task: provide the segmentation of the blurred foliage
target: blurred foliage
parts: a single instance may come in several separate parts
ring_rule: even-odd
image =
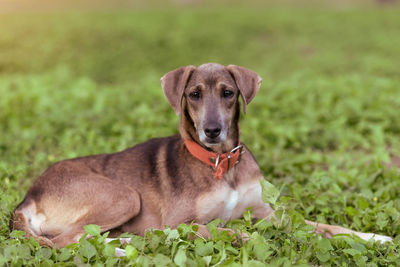
[[[296,72],[305,71],[328,76],[355,73],[361,73],[365,76],[374,75],[393,77],[398,77],[398,65],[393,63],[400,61],[399,44],[398,9],[350,9],[345,11],[320,9],[298,9],[276,8],[272,9],[230,8],[220,9],[178,9],[151,11],[147,10],[103,13],[29,14],[20,16],[1,14],[0,34],[0,73],[11,73],[42,72],[52,70],[59,65],[66,65],[76,76],[87,76],[97,83],[127,83],[131,85],[140,81],[140,76],[153,74],[160,76],[168,70],[184,65],[192,64],[197,65],[207,62],[232,63],[249,67],[259,72],[265,81],[270,80],[277,82]]]
[[[399,168],[389,162],[400,155],[400,70],[400,17],[396,8],[363,8],[341,9],[276,7],[272,8],[232,7],[166,9],[130,11],[0,14],[0,228],[0,265],[39,265],[128,264],[212,265],[216,264],[257,266],[265,262],[272,266],[298,264],[354,266],[398,266],[399,238],[388,246],[342,236],[327,240],[313,234],[301,221],[301,217],[344,226],[357,230],[396,236],[400,233]],[[196,230],[183,225],[177,230],[154,231],[126,246],[128,256],[118,259],[113,256],[114,247],[121,247],[118,242],[103,244],[101,234],[61,250],[41,248],[36,241],[23,239],[20,232],[9,233],[8,222],[13,208],[18,204],[33,181],[50,165],[62,159],[85,155],[118,151],[151,138],[177,133],[178,119],[165,101],[158,79],[167,71],[188,64],[198,65],[209,61],[246,66],[263,76],[263,85],[258,95],[250,105],[241,123],[243,141],[254,153],[267,179],[281,190],[281,198],[274,206],[286,214],[287,220],[280,225],[262,222],[252,224],[245,213],[244,219],[232,222],[228,226],[250,233],[251,239],[246,245],[232,246],[230,237],[223,234],[213,240],[187,240],[187,233]]]

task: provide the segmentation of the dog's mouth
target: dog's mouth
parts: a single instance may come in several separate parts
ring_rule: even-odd
[[[215,146],[220,144],[222,142],[218,139],[220,138],[206,138],[205,142],[203,142],[205,145],[210,146]]]
[[[221,145],[222,143],[226,141],[226,137],[227,135],[224,131],[218,136],[213,138],[206,136],[206,134],[202,131],[198,131],[198,134],[200,142],[204,144],[205,146],[210,148],[214,148]]]

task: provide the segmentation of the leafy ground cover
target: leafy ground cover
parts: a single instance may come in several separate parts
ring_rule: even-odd
[[[302,265],[377,266],[399,266],[400,200],[400,173],[396,161],[400,155],[400,74],[400,17],[396,8],[313,9],[309,8],[218,8],[95,12],[68,12],[53,14],[0,14],[0,39],[0,265],[11,266],[34,265],[50,266],[97,265],[148,265],[209,266],[214,265],[279,266]],[[280,190],[281,198],[274,204],[283,223],[250,222],[250,211],[244,214],[244,219],[227,223],[231,228],[250,233],[250,242],[234,246],[229,235],[215,231],[216,220],[207,227],[216,234],[214,240],[188,239],[186,234],[197,231],[194,226],[181,225],[178,229],[156,230],[143,237],[134,236],[130,244],[102,243],[107,234],[100,234],[95,226],[86,227],[89,234],[95,237],[59,250],[41,247],[33,240],[24,239],[20,231],[10,232],[8,225],[10,215],[36,177],[55,161],[78,156],[117,151],[152,138],[176,133],[178,120],[164,99],[158,80],[165,72],[182,65],[203,63],[208,61],[247,66],[265,78],[260,92],[248,109],[248,114],[241,119],[242,139],[255,155],[267,180]],[[328,240],[314,234],[302,222],[302,218],[335,224],[366,232],[374,232],[395,237],[392,244],[368,242],[346,236],[338,236]],[[115,247],[125,247],[128,257],[117,258],[113,255]]]

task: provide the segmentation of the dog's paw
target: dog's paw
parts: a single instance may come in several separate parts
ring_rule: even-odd
[[[118,257],[125,257],[126,255],[126,250],[124,249],[119,248],[115,248],[115,256]]]
[[[372,233],[357,233],[358,236],[362,239],[368,241],[371,239],[372,239],[377,242],[384,243],[388,242],[392,242],[393,240],[392,238],[388,236],[380,235]]]

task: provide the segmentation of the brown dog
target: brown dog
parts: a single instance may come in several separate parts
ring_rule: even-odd
[[[242,98],[244,111],[259,89],[261,78],[254,72],[239,66],[230,65],[226,67],[218,64],[210,63],[197,67],[191,66],[182,67],[168,73],[161,79],[164,92],[176,113],[180,115],[179,135],[151,140],[118,153],[91,156],[62,161],[49,168],[31,187],[22,203],[16,208],[11,223],[14,229],[22,230],[39,240],[41,244],[60,247],[78,241],[84,232],[83,226],[90,224],[98,224],[102,231],[111,231],[110,236],[116,236],[123,232],[129,232],[143,235],[146,230],[152,228],[162,228],[166,225],[174,227],[181,223],[197,222],[201,235],[209,236],[204,224],[216,218],[227,220],[241,217],[246,208],[253,207],[253,217],[270,219],[274,212],[270,206],[262,201],[259,179],[263,179],[261,171],[250,151],[239,140],[239,119],[240,113],[239,94]],[[352,231],[345,228],[306,221],[306,223],[316,226],[316,231],[328,237],[342,233],[353,233],[367,240],[371,238],[382,241],[391,241],[389,237]]]

